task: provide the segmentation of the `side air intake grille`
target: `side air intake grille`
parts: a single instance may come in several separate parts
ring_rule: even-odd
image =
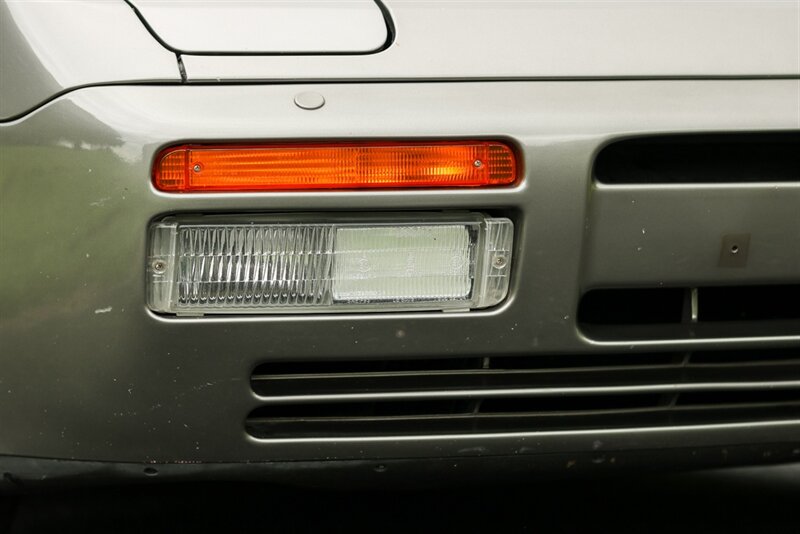
[[[594,166],[594,176],[600,182],[612,184],[705,183],[729,183],[800,182],[800,132],[780,132],[775,133],[741,134],[701,134],[660,136],[629,139],[610,144],[599,153]]]
[[[707,424],[800,418],[800,349],[772,349],[768,350],[678,353],[584,355],[554,355],[515,357],[337,362],[291,362],[267,363],[256,368],[251,377],[251,387],[263,403],[250,413],[245,428],[251,436],[264,439],[319,438],[455,434]]]
[[[761,335],[790,335],[800,332],[800,284],[782,285],[705,287],[693,288],[620,288],[591,290],[582,297],[578,310],[578,323],[587,335],[594,338],[627,340],[651,338],[667,338],[712,337],[719,334],[725,337],[739,337]]]

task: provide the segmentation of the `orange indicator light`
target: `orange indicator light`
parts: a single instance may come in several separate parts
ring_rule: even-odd
[[[157,155],[153,175],[154,185],[158,190],[176,193],[201,192],[248,192],[394,188],[430,188],[500,186],[513,184],[517,179],[517,167],[514,152],[507,144],[494,141],[384,142],[357,143],[230,145],[186,145],[168,148]]]

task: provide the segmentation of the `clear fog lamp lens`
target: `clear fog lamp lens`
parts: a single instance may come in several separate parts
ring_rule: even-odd
[[[488,307],[501,302],[507,295],[513,239],[513,224],[509,219],[470,214],[459,218],[427,218],[421,221],[403,220],[309,222],[214,222],[171,219],[151,225],[148,264],[148,304],[153,311],[174,314],[265,313],[424,310],[455,310]]]

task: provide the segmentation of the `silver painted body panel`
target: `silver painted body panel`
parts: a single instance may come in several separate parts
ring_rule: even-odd
[[[254,365],[270,359],[401,358],[454,355],[522,355],[671,349],[798,346],[800,334],[753,338],[733,337],[613,342],[592,340],[578,330],[574,315],[581,290],[596,285],[643,282],[797,280],[798,248],[785,245],[800,242],[800,183],[729,185],[595,186],[590,168],[597,150],[612,139],[646,133],[784,130],[800,129],[800,80],[705,81],[486,82],[456,83],[98,87],[72,91],[17,121],[0,126],[0,270],[4,283],[0,285],[0,454],[110,461],[249,461],[382,458],[389,447],[395,457],[462,456],[589,450],[598,439],[609,449],[718,445],[788,440],[798,435],[800,420],[765,424],[393,438],[258,440],[246,436],[241,421],[260,402],[247,382]],[[416,210],[426,209],[501,211],[516,214],[517,249],[509,300],[495,309],[466,313],[410,313],[369,315],[178,318],[155,316],[144,305],[146,229],[152,219],[172,213]],[[526,179],[515,188],[483,190],[168,195],[154,191],[149,178],[154,153],[169,143],[209,140],[409,138],[506,138],[520,147]],[[752,259],[746,268],[721,271],[707,253],[733,225],[753,234]],[[325,96],[326,106],[313,112],[295,107],[294,95],[312,88]],[[664,242],[677,227],[684,242],[679,257]],[[769,261],[756,250],[770,251]]]
[[[131,4],[135,6],[154,32],[171,48],[186,53],[369,53],[382,47],[388,39],[387,26],[379,7],[373,0],[250,0],[246,1],[228,0],[131,0]]]
[[[21,115],[57,94],[78,87],[93,84],[180,81],[180,74],[175,55],[164,48],[151,36],[128,5],[120,1],[95,0],[43,1],[3,0],[0,4],[0,109],[0,121]]]
[[[558,1],[507,1],[389,0],[385,2],[397,30],[394,42],[384,51],[375,55],[317,57],[253,56],[245,57],[183,56],[188,80],[308,80],[381,79],[548,78],[718,76],[800,76],[800,3],[795,1],[765,0],[722,2],[718,1],[638,0],[621,2],[604,0]]]

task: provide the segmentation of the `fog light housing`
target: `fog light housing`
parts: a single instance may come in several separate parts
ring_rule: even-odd
[[[437,214],[384,217],[374,216],[312,218],[300,215],[256,218],[226,217],[169,218],[151,225],[148,261],[148,305],[155,312],[182,315],[296,313],[423,310],[462,310],[490,307],[504,300],[508,290],[513,239],[513,222],[472,213],[453,217]]]

